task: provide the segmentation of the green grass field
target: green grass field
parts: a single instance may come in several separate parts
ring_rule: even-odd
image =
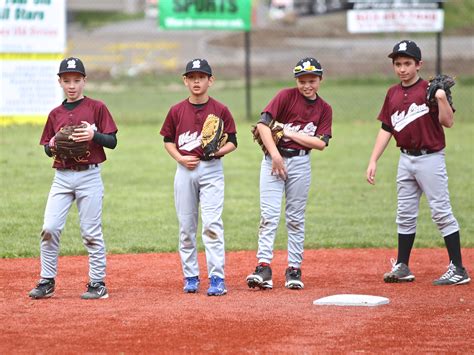
[[[393,141],[379,162],[376,187],[365,183],[365,171],[379,125],[375,119],[390,81],[375,80],[368,83],[346,81],[322,83],[321,96],[332,104],[334,111],[333,138],[325,152],[312,152],[313,179],[306,216],[306,248],[361,247],[396,247],[396,193],[395,180],[398,152]],[[109,253],[168,252],[177,250],[177,225],[173,197],[173,181],[176,164],[165,152],[159,130],[170,105],[186,97],[187,93],[177,79],[158,82],[130,81],[119,84],[89,82],[85,94],[106,102],[119,125],[118,146],[114,151],[107,150],[108,160],[103,166],[103,177],[106,190],[103,217],[104,232]],[[39,255],[39,235],[42,225],[44,208],[54,172],[51,163],[38,144],[43,126],[18,125],[2,127],[0,139],[1,201],[0,257],[27,257]],[[254,82],[252,89],[252,122],[245,119],[245,97],[242,82],[218,81],[209,94],[228,105],[237,121],[239,148],[224,159],[226,190],[224,215],[226,250],[256,249],[259,218],[259,196],[258,187],[261,152],[250,136],[250,128],[259,111],[278,90],[293,83]],[[473,205],[473,138],[474,126],[470,118],[474,115],[473,84],[460,82],[453,89],[457,121],[452,129],[446,130],[448,146],[446,150],[451,199],[455,214],[462,227],[462,246],[474,248]],[[431,218],[427,203],[422,199],[415,247],[439,247],[444,245]],[[75,205],[70,212],[61,245],[61,255],[86,254],[79,233],[77,210]],[[287,240],[283,218],[277,236],[276,249],[286,248]]]

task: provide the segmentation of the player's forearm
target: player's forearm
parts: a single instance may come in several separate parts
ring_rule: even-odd
[[[117,140],[116,135],[115,133],[107,134],[100,133],[96,131],[95,130],[94,135],[92,140],[96,143],[100,145],[110,149],[114,149],[115,148],[117,144]]]
[[[389,132],[385,131],[384,129],[380,129],[380,130],[377,136],[371,156],[369,162],[377,162],[380,157],[383,153],[387,146],[392,136],[393,135]]]
[[[272,137],[272,135],[271,131],[269,127],[262,123],[258,123],[257,125],[257,129],[261,139],[267,150],[270,156],[272,156],[276,154],[279,154],[278,150]]]
[[[454,114],[452,109],[447,99],[446,95],[443,90],[438,90],[436,97],[438,102],[439,122],[440,122],[442,126],[449,128],[454,124]]]
[[[228,142],[221,148],[220,148],[218,152],[216,152],[215,156],[217,157],[221,157],[234,151],[235,149],[236,151],[236,147],[233,142]]]
[[[314,136],[310,136],[296,132],[285,130],[285,137],[286,137],[303,146],[312,149],[316,149],[321,151],[325,149],[326,147],[326,142],[319,138]]]
[[[166,142],[165,141],[164,146],[169,155],[179,163],[182,156],[179,152],[174,143]]]

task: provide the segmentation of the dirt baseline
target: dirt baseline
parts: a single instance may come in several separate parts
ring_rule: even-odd
[[[56,294],[52,299],[32,300],[26,296],[38,279],[39,259],[0,259],[0,353],[267,353],[366,352],[450,352],[469,353],[474,347],[472,332],[472,315],[474,304],[473,284],[446,287],[432,286],[431,281],[446,271],[447,255],[445,249],[414,249],[410,266],[416,277],[415,282],[404,284],[383,284],[382,274],[391,268],[389,261],[396,251],[384,249],[306,250],[303,271],[304,291],[284,289],[284,273],[287,252],[277,251],[272,267],[274,274],[274,289],[269,291],[251,290],[246,286],[245,277],[255,268],[255,251],[227,253],[226,282],[229,293],[222,297],[208,297],[204,254],[199,254],[201,270],[201,293],[185,295],[182,291],[182,277],[178,254],[109,255],[107,284],[111,295],[107,300],[87,301],[79,299],[87,281],[87,256],[60,257]],[[388,297],[391,304],[376,307],[314,306],[312,302],[318,298],[342,293],[374,295]],[[474,249],[463,249],[463,257],[472,277],[474,261]]]

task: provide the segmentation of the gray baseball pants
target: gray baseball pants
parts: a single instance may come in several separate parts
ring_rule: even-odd
[[[194,170],[190,170],[178,164],[175,176],[174,185],[175,204],[179,225],[179,251],[184,277],[190,277],[199,276],[198,254],[196,237],[198,224],[199,204],[201,209],[202,229],[202,238],[206,254],[208,277],[215,276],[224,278],[225,255],[224,228],[222,218],[222,214],[224,203],[224,181],[223,166],[220,158],[209,161],[201,161]]]
[[[416,227],[419,208],[419,204],[422,193],[424,193],[428,202],[431,212],[432,219],[436,224],[443,237],[451,234],[459,230],[459,226],[457,221],[453,214],[449,196],[448,185],[448,178],[445,161],[445,152],[443,150],[438,152],[426,155],[416,156],[412,156],[401,153],[399,161],[397,179],[398,201],[397,215],[396,222],[398,226],[398,233],[403,234],[412,234],[416,233]]]
[[[89,254],[89,277],[91,282],[99,282],[105,279],[106,259],[105,243],[103,238],[101,217],[102,213],[102,205],[104,190],[99,167],[94,167],[88,170],[82,171],[62,170],[56,169],[55,175],[48,198],[45,210],[44,221],[40,244],[41,254],[41,278],[55,278],[57,274],[60,242],[61,233],[65,226],[68,213],[72,204],[76,200],[79,215],[80,227],[83,243]]]
[[[310,154],[303,156],[298,156],[284,159],[288,175],[286,182],[277,176],[272,175],[272,159],[268,156],[264,157],[261,164],[260,181],[260,201],[261,217],[259,229],[259,234],[257,258],[259,263],[271,263],[273,256],[273,248],[277,230],[279,224],[283,194],[285,194],[286,203],[285,210],[286,225],[288,236],[288,265],[293,267],[300,268],[303,260],[304,243],[305,235],[305,214],[306,206],[311,180],[311,171]]]

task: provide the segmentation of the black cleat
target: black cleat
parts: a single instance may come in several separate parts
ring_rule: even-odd
[[[53,279],[41,279],[38,283],[36,287],[29,292],[29,297],[33,298],[34,299],[39,299],[52,297],[54,295],[55,287],[55,280]]]
[[[105,299],[109,297],[107,289],[104,282],[90,282],[85,286],[87,287],[87,291],[83,294],[81,296],[82,299]]]
[[[403,263],[398,263],[393,259],[391,260],[392,266],[392,270],[389,272],[384,274],[384,282],[389,283],[410,282],[414,281],[415,277],[411,272],[407,265]]]
[[[272,275],[272,271],[269,265],[265,265],[259,264],[256,268],[255,272],[247,276],[246,280],[249,288],[253,288],[258,287],[261,289],[272,289],[273,287]]]
[[[285,276],[285,287],[289,289],[303,289],[304,285],[301,279],[301,268],[289,267],[286,269]]]
[[[437,280],[433,281],[433,285],[457,285],[466,284],[470,282],[470,278],[467,271],[464,267],[459,267],[455,265],[451,262],[449,266],[447,271]]]

